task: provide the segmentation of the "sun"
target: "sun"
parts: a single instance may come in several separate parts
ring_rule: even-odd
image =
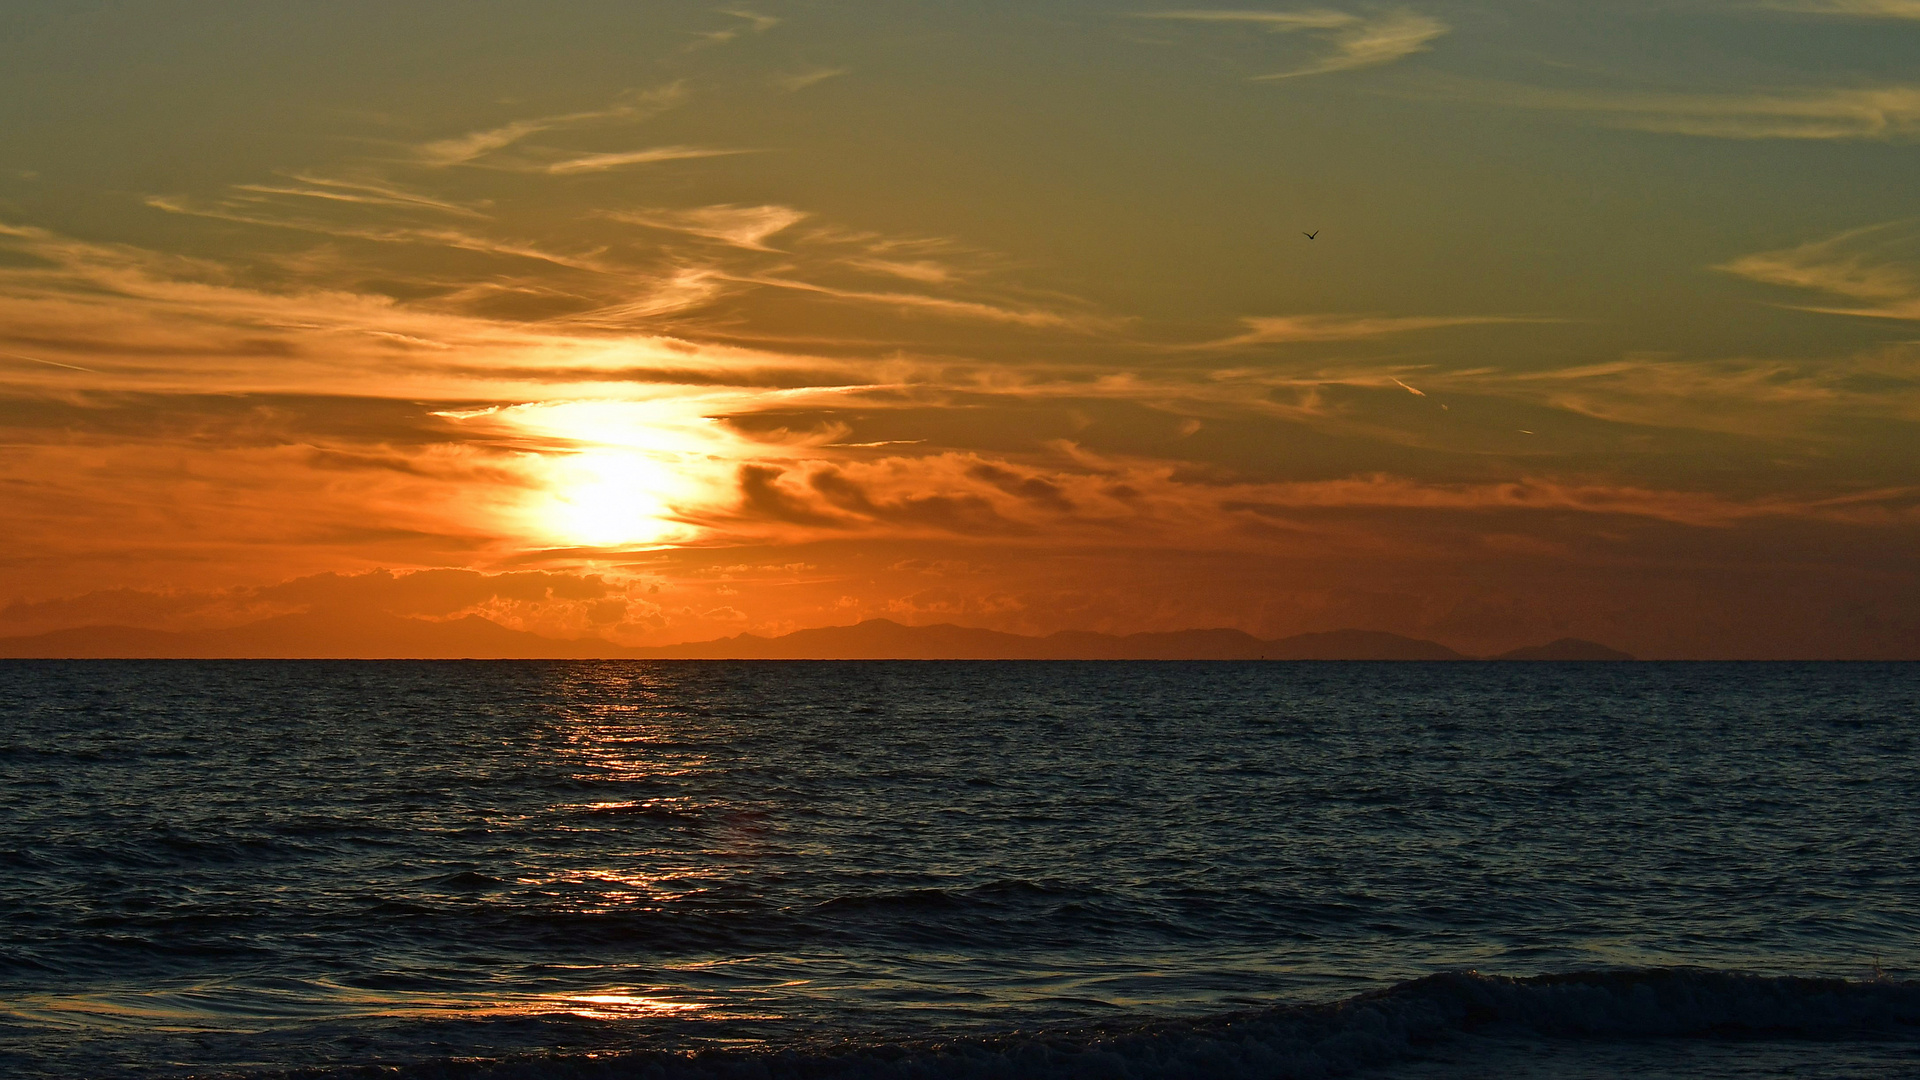
[[[639,546],[667,543],[687,538],[691,530],[676,519],[666,499],[680,481],[669,467],[641,452],[609,449],[586,451],[570,455],[557,464],[542,506],[536,512],[545,530],[555,539],[570,545],[594,547]]]
[[[536,402],[446,415],[516,446],[517,469],[525,479],[502,527],[534,547],[661,547],[701,541],[714,522],[738,511],[738,472],[744,462],[769,460],[768,447],[746,438],[723,418],[748,404],[740,395],[650,387],[652,396],[641,398]]]
[[[542,402],[490,411],[485,421],[529,443],[533,487],[521,510],[525,529],[537,543],[571,547],[640,547],[669,545],[697,540],[702,530],[694,521],[722,507],[733,494],[730,479],[745,450],[739,437],[711,416],[715,403],[697,395],[665,395],[645,400]]]

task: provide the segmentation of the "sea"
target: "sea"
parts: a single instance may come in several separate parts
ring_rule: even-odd
[[[737,1080],[787,1078],[1283,1078],[1920,1077],[1920,663],[522,662],[21,661],[0,663],[0,1074],[17,1080],[210,1077]]]

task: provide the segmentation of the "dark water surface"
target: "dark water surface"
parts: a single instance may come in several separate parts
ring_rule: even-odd
[[[1920,665],[707,662],[0,662],[0,1073],[29,1078],[243,1073],[380,1062],[488,1072],[448,1058],[510,1058],[497,1075],[1098,1076],[1588,1076],[1920,1076],[1920,852]]]

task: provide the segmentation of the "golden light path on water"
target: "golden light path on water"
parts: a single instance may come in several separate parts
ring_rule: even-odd
[[[390,991],[377,993],[322,980],[274,987],[215,985],[185,987],[155,992],[130,989],[70,995],[33,995],[15,1000],[10,1010],[13,1014],[63,1026],[91,1025],[120,1030],[147,1029],[180,1032],[266,1029],[301,1019],[360,1017],[504,1018],[568,1015],[595,1020],[628,1020],[646,1017],[689,1016],[716,1009],[715,1001],[677,999],[632,987],[609,987],[595,991],[524,995],[462,994]]]

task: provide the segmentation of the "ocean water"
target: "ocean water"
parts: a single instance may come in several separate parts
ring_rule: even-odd
[[[1920,664],[432,662],[13,662],[0,664],[0,1074],[15,1077],[933,1077],[1914,1077],[1920,1069]]]

